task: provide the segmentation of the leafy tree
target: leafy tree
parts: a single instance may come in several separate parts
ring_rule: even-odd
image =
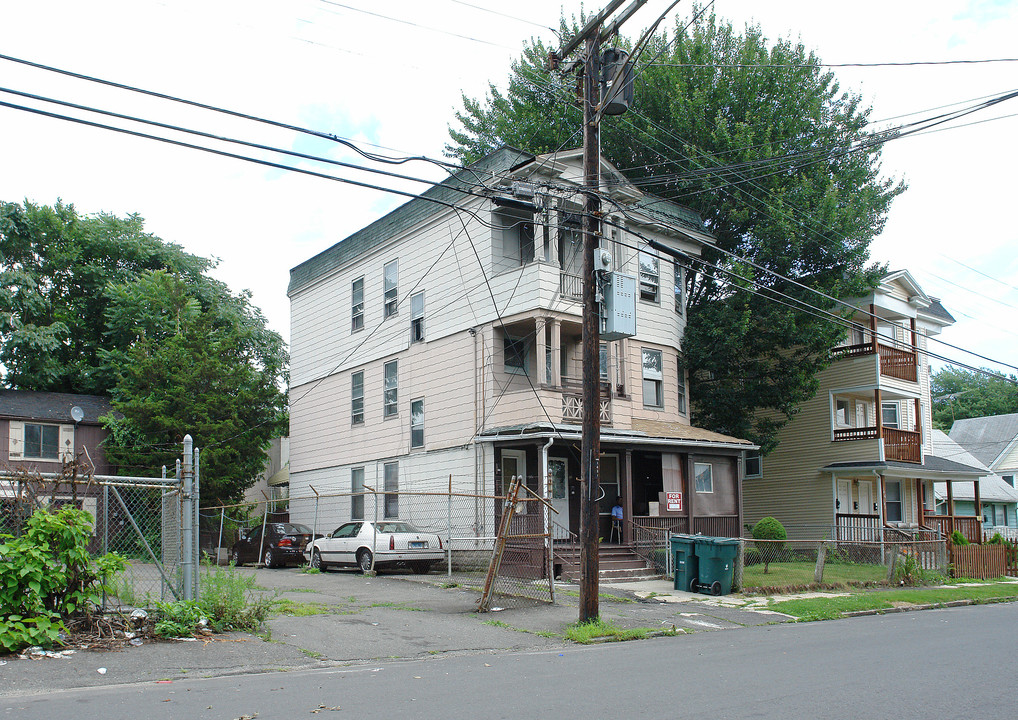
[[[1018,413],[1018,377],[991,376],[983,372],[971,371],[948,365],[932,375],[931,393],[934,399],[933,412],[933,426],[948,432],[956,419]]]
[[[689,261],[685,279],[690,311],[682,358],[690,373],[694,420],[705,427],[755,440],[770,448],[775,434],[801,402],[816,393],[816,376],[845,332],[837,323],[778,294],[833,312],[836,305],[753,266],[758,265],[837,298],[859,295],[874,285],[882,269],[866,269],[869,242],[881,229],[891,202],[905,186],[880,177],[878,143],[861,152],[845,152],[851,144],[866,140],[867,110],[856,95],[842,92],[835,78],[805,46],[784,40],[770,43],[754,25],[737,34],[731,24],[706,14],[687,29],[678,23],[671,39],[665,32],[653,36],[637,62],[634,110],[602,122],[602,154],[645,191],[696,209],[718,242],[703,249],[702,262]],[[579,145],[580,110],[569,101],[570,83],[545,69],[548,48],[538,41],[528,44],[513,67],[505,93],[492,84],[484,101],[464,97],[446,153],[468,162],[506,143],[538,154]],[[572,34],[578,25],[562,22],[563,33]]]
[[[1,383],[10,388],[109,395],[115,412],[105,419],[112,436],[106,441],[107,456],[126,474],[147,474],[164,465],[173,466],[184,433],[190,433],[202,453],[202,498],[207,504],[237,500],[264,464],[264,451],[272,437],[286,431],[285,396],[280,387],[287,379],[287,354],[281,336],[270,330],[247,292],[237,295],[205,273],[214,265],[146,232],[138,215],[122,219],[107,215],[80,217],[71,205],[42,206],[0,203],[0,363],[5,369]]]

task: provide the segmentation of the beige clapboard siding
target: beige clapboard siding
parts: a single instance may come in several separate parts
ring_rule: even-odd
[[[1018,444],[1016,444],[1008,450],[1004,452],[1002,458],[996,463],[995,470],[999,473],[1010,474],[1006,471],[1018,470]]]
[[[626,386],[629,397],[629,410],[631,419],[653,420],[688,424],[688,415],[678,412],[678,399],[679,377],[677,345],[663,345],[642,340],[638,336],[626,342],[627,352],[625,365],[627,369]],[[643,401],[642,348],[662,351],[662,364],[664,409],[645,407]]]

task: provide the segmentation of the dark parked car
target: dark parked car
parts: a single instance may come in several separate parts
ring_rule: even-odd
[[[265,524],[265,535],[263,543],[261,525],[242,530],[240,539],[232,546],[230,557],[233,563],[237,565],[261,560],[265,567],[270,568],[287,565],[298,565],[304,562],[304,549],[312,539],[312,530],[303,524],[274,522]]]

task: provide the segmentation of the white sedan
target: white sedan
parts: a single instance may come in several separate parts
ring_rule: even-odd
[[[310,565],[322,571],[333,566],[354,566],[366,573],[379,566],[402,564],[419,574],[427,573],[434,563],[445,558],[441,537],[436,534],[424,532],[408,523],[400,521],[383,521],[375,523],[364,521],[354,521],[343,524],[329,535],[317,539],[306,549],[310,554]]]

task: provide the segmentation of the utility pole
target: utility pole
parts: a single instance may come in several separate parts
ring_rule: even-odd
[[[584,624],[599,618],[599,506],[600,491],[599,472],[600,438],[600,322],[599,299],[601,292],[595,267],[595,258],[601,233],[600,170],[601,52],[601,41],[615,34],[619,27],[647,0],[634,0],[607,29],[601,29],[606,21],[626,0],[612,0],[605,8],[587,22],[577,35],[551,57],[552,68],[584,43],[585,55],[583,62],[583,167],[586,198],[583,222],[582,357],[583,410],[581,440],[581,478],[579,538],[580,546],[580,588],[579,621]],[[579,64],[573,62],[565,69],[572,70]]]

